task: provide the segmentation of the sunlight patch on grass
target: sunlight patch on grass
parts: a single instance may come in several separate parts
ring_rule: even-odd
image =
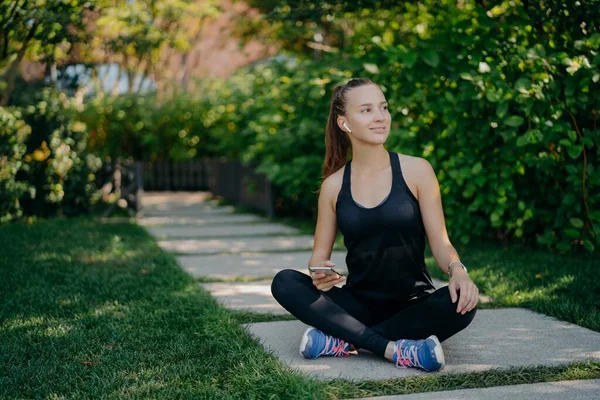
[[[106,317],[110,317],[123,318],[131,311],[129,306],[119,303],[119,301],[111,301],[103,304],[102,306],[95,309],[90,313],[85,316]]]

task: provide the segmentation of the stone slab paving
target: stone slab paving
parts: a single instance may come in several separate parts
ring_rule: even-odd
[[[184,192],[178,192],[174,191],[168,192],[159,192],[145,191],[142,197],[142,204],[144,207],[159,206],[165,204],[185,205],[194,204],[213,204],[211,192],[206,191]]]
[[[265,281],[243,282],[232,282],[222,283],[220,282],[199,284],[205,289],[208,290],[211,294],[219,303],[228,308],[233,309],[250,311],[260,313],[287,314],[288,312],[282,307],[277,302],[272,296],[270,287],[272,280],[263,280]],[[434,280],[434,285],[438,288],[447,284],[440,281]],[[308,274],[306,267],[301,272]],[[343,282],[336,286],[341,287],[345,284]]]
[[[500,368],[519,367],[542,365],[546,366],[557,365],[577,361],[600,360],[600,333],[527,310],[516,308],[489,310],[478,310],[475,318],[469,327],[447,340],[443,344],[446,360],[446,367],[439,374],[474,372]],[[376,380],[428,374],[414,369],[398,369],[387,361],[364,350],[357,356],[338,358],[321,358],[314,360],[306,360],[298,354],[298,345],[306,325],[299,321],[282,321],[278,322],[247,324],[248,331],[279,358],[281,362],[300,372],[310,374],[319,379],[331,379],[341,377],[353,380]]]
[[[142,210],[143,216],[164,216],[166,217],[187,215],[192,216],[220,215],[233,213],[235,207],[231,206],[218,206],[218,202],[213,199],[211,192],[145,192],[142,198]]]
[[[230,239],[226,238],[218,239],[167,239],[158,241],[159,246],[165,250],[182,254],[200,254],[223,253],[236,253],[249,252],[272,251],[303,250],[311,250],[315,239],[310,235],[299,235],[297,236],[286,236],[235,238]],[[334,249],[339,250],[342,246],[335,245]]]
[[[155,216],[143,217],[138,219],[138,224],[145,226],[183,225],[186,226],[200,226],[221,225],[245,223],[268,222],[266,219],[256,215],[244,214],[228,214],[216,215],[206,215],[181,217],[171,216]]]
[[[166,204],[144,208],[142,210],[142,217],[169,217],[200,216],[198,215],[207,216],[213,215],[216,216],[220,216],[233,215],[235,210],[233,206],[228,206],[216,207],[208,205],[196,205],[196,204],[181,206],[183,205]]]
[[[182,255],[177,258],[183,269],[195,277],[205,277],[215,279],[231,279],[238,276],[259,277],[272,277],[281,270],[289,268],[305,272],[313,251],[307,251],[272,253],[259,253],[246,252],[238,254],[224,255]],[[344,272],[346,251],[333,251],[330,259],[335,263],[340,272]]]
[[[405,395],[373,397],[369,398],[375,400],[477,400],[483,399],[488,400],[590,400],[600,398],[600,379],[593,380],[578,380],[516,385],[477,389],[469,389],[411,394]],[[357,400],[367,400],[365,398]]]
[[[271,280],[266,281],[248,282],[218,283],[208,283],[200,284],[203,288],[209,291],[214,298],[222,305],[230,309],[237,310],[253,311],[258,313],[279,314],[289,314],[286,310],[278,304],[276,300],[272,297],[270,286],[271,286]]]
[[[251,236],[257,236],[271,234],[299,234],[298,230],[283,224],[271,223],[258,223],[256,224],[218,225],[202,227],[196,226],[180,226],[148,227],[148,231],[158,238],[209,238],[218,237]]]

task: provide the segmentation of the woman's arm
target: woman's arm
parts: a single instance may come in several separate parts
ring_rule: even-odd
[[[447,274],[449,264],[453,261],[460,261],[459,255],[449,240],[446,228],[439,185],[436,175],[430,163],[426,159],[418,158],[415,170],[418,174],[417,185],[419,205],[429,244],[433,255],[440,269]],[[456,311],[464,313],[474,308],[478,300],[478,290],[466,273],[463,269],[454,265],[452,269],[452,278],[449,284],[450,293],[454,303],[457,297],[456,290],[462,294]]]
[[[334,207],[334,199],[336,199],[341,186],[337,175],[331,175],[322,182],[318,203],[317,221],[315,231],[313,249],[311,257],[308,266],[336,266],[330,259],[337,232],[337,219]],[[313,279],[313,283],[319,290],[326,291],[335,285],[344,281],[346,277],[335,275],[327,275],[319,273],[310,275]]]

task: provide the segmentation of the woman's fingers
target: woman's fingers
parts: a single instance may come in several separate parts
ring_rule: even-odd
[[[456,283],[453,279],[448,285],[449,291],[451,298],[452,303],[455,303],[457,300],[458,294],[457,296]]]
[[[345,280],[345,276],[340,276],[336,274],[332,275],[319,274],[315,274],[315,277],[313,277],[313,283],[319,290],[326,291],[335,285]]]
[[[468,294],[465,296],[466,300],[466,304],[463,309],[462,312],[463,315],[467,312],[471,311],[477,305],[479,292],[477,287],[472,283],[471,282],[468,286]]]
[[[459,287],[458,291],[460,292],[460,296],[457,307],[457,313],[461,313],[468,302],[469,298],[468,285],[464,280],[462,280],[458,283]]]
[[[319,290],[326,291],[327,291],[331,289],[331,288],[339,283],[343,282],[345,279],[345,277],[344,276],[340,276],[339,279],[335,279],[325,284],[324,283],[324,288]]]
[[[469,302],[467,306],[466,307],[466,312],[473,310],[476,306],[478,302],[479,294],[478,288],[475,285],[471,293],[471,297]]]

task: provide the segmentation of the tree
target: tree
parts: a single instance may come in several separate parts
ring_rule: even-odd
[[[144,85],[140,78],[137,90],[134,86],[135,76],[139,74],[144,78],[151,74],[158,80],[162,73],[162,69],[156,67],[160,65],[161,57],[166,51],[182,51],[185,58],[190,47],[190,40],[198,36],[205,21],[218,15],[219,11],[214,0],[205,1],[185,0],[138,0],[129,4],[111,1],[104,1],[100,10],[99,17],[95,20],[97,27],[96,36],[99,46],[107,56],[117,60],[122,70],[128,75],[128,94],[138,90]],[[182,76],[184,82],[186,77]]]
[[[69,55],[76,43],[85,42],[90,35],[84,29],[85,14],[94,8],[94,2],[87,0],[49,1],[43,0],[11,0],[0,2],[0,106],[6,106],[13,90],[19,66],[25,58],[50,65],[62,58]]]

